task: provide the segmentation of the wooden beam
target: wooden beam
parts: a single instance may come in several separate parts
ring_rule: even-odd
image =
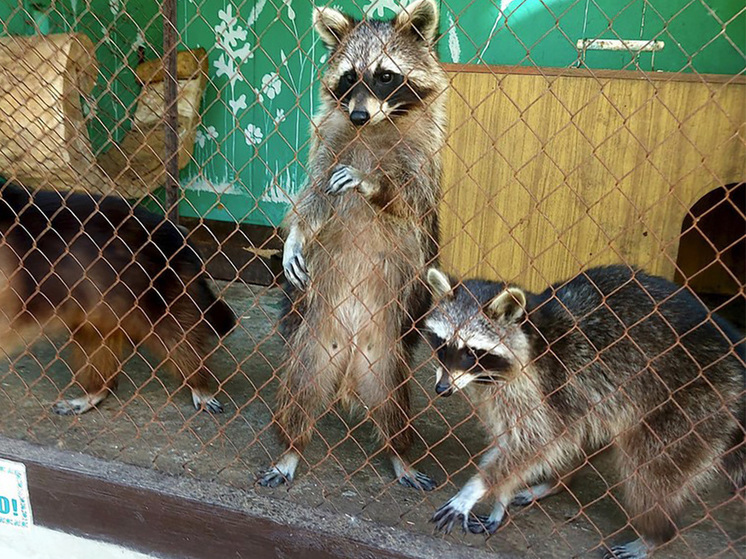
[[[198,249],[206,265],[208,273],[215,279],[230,281],[239,279],[247,283],[262,285],[273,285],[281,279],[282,269],[282,241],[276,230],[271,227],[220,221],[180,217],[180,224],[190,230],[189,239]]]
[[[730,84],[746,84],[746,75],[729,75],[674,72],[651,72],[639,70],[602,70],[583,68],[564,68],[525,66],[475,64],[461,64],[447,63],[442,65],[447,72],[453,74],[464,74],[523,75],[553,77],[564,77],[595,78],[603,80],[612,79],[658,82],[684,82]]]
[[[230,558],[267,559],[339,559],[353,557],[372,557],[384,559],[403,559],[414,555],[405,555],[386,549],[392,542],[380,537],[381,547],[329,532],[324,529],[323,512],[310,510],[299,513],[303,507],[285,502],[281,506],[299,519],[309,521],[302,525],[285,523],[262,515],[272,508],[266,497],[256,496],[253,509],[248,502],[249,511],[208,503],[210,488],[197,480],[174,478],[150,470],[105,461],[87,456],[32,445],[0,436],[0,457],[26,464],[31,505],[35,524],[94,539],[106,541],[147,553],[168,557],[203,559]],[[184,496],[183,486],[191,487],[191,498]],[[318,527],[312,529],[315,514],[319,517]],[[245,504],[247,491],[235,490],[235,494],[243,494]]]

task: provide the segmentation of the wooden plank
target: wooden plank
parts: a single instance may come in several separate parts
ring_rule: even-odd
[[[181,217],[179,223],[191,231],[189,238],[197,247],[205,262],[208,273],[215,279],[230,281],[241,280],[247,283],[262,285],[271,285],[279,281],[282,271],[282,241],[276,229],[270,227],[229,222]]]
[[[608,79],[618,79],[644,81],[684,82],[722,84],[746,84],[746,75],[707,74],[676,72],[652,72],[640,70],[603,70],[580,68],[562,68],[546,67],[473,64],[460,64],[448,63],[443,65],[446,71],[450,73],[477,73],[495,75],[528,75],[553,76]]]
[[[64,453],[38,448],[28,452],[22,451],[30,445],[8,440],[0,448],[0,457],[25,463],[35,524],[94,539],[108,541],[147,553],[182,559],[212,559],[223,557],[254,559],[339,559],[353,557],[373,557],[387,559],[399,559],[407,556],[324,531],[286,525],[254,514],[137,486],[137,477],[131,475],[133,468],[122,465],[105,466],[102,461],[81,455],[76,461],[89,465],[98,465],[98,476],[82,472],[80,466],[61,465],[53,459]],[[116,480],[102,478],[108,470],[126,474]]]
[[[541,289],[592,265],[625,262],[673,279],[681,226],[685,213],[702,196],[714,188],[746,179],[746,87],[742,84],[708,84],[685,81],[656,82],[610,78],[503,73],[452,73],[449,112],[451,133],[444,156],[444,195],[441,207],[441,242],[443,267],[462,277],[478,275],[518,282],[532,289]]]
[[[178,224],[179,220],[179,210],[178,206],[180,198],[179,173],[179,120],[177,95],[178,91],[177,70],[177,7],[176,0],[164,0],[161,5],[161,9],[163,24],[163,53],[164,93],[165,115],[163,124],[164,132],[164,152],[165,182],[164,182],[166,210],[169,219]]]

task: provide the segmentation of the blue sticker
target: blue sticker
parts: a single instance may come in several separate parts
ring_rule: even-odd
[[[26,473],[25,464],[0,459],[0,525],[8,525],[23,528],[30,528],[33,524]]]

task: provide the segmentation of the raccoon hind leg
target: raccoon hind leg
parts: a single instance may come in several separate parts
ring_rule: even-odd
[[[78,415],[88,411],[102,402],[116,386],[116,376],[121,366],[120,359],[125,341],[124,333],[117,329],[107,333],[103,333],[93,324],[84,324],[73,333],[74,347],[74,357],[73,361],[77,368],[73,381],[80,386],[85,393],[82,397],[59,401],[54,404],[52,409],[54,413],[61,415]]]
[[[357,395],[369,413],[380,438],[390,453],[392,464],[397,481],[403,486],[419,490],[430,491],[437,487],[437,482],[430,477],[414,468],[403,458],[412,444],[413,437],[410,416],[410,394],[407,382],[409,375],[409,368],[400,348],[394,351],[385,348],[385,344],[380,344],[379,348],[369,346],[365,352],[359,352],[353,359],[353,365],[357,379]]]
[[[348,351],[339,349],[339,344],[334,341],[327,343],[317,337],[323,335],[317,328],[313,334],[304,324],[290,338],[288,345],[286,365],[281,377],[276,397],[274,416],[274,423],[286,449],[281,458],[269,468],[259,473],[257,479],[258,484],[265,487],[275,487],[293,481],[296,469],[302,454],[312,437],[314,425],[319,411],[330,404],[336,388],[337,382],[346,366]]]
[[[688,431],[688,423],[667,406],[663,407],[646,416],[642,423],[617,438],[617,461],[623,481],[624,506],[629,519],[641,537],[623,545],[612,547],[607,556],[628,559],[639,559],[648,556],[656,547],[673,539],[678,531],[675,521],[694,490],[702,485],[711,476],[716,453],[712,445],[717,446],[719,441],[703,439],[698,432]]]

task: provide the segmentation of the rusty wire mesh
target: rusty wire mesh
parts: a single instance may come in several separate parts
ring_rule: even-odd
[[[214,292],[234,310],[239,324],[227,338],[185,344],[212,371],[203,401],[216,394],[226,408],[223,414],[200,413],[191,407],[189,367],[176,376],[161,375],[181,346],[147,318],[151,331],[121,340],[122,354],[107,362],[93,356],[109,331],[95,333],[81,363],[120,367],[118,386],[104,402],[82,415],[60,416],[50,410],[83,390],[71,355],[80,349],[80,316],[62,307],[76,297],[55,301],[40,285],[58,274],[51,268],[28,294],[19,294],[14,283],[30,264],[11,241],[13,227],[45,235],[23,220],[40,218],[26,207],[17,220],[2,214],[3,347],[9,358],[0,370],[0,434],[250,490],[271,492],[276,498],[419,533],[432,533],[431,514],[472,476],[489,450],[487,432],[493,427],[476,394],[439,399],[434,391],[438,349],[418,342],[406,371],[412,406],[406,422],[414,434],[408,458],[437,481],[437,490],[427,493],[398,486],[384,448],[373,435],[383,419],[363,401],[354,414],[335,405],[356,387],[339,378],[315,411],[305,399],[302,412],[313,416],[311,440],[289,490],[257,488],[256,475],[279,459],[284,449],[271,418],[280,405],[294,407],[297,385],[276,402],[289,366],[298,367],[298,354],[324,337],[323,324],[300,340],[279,327],[283,310],[280,222],[285,214],[300,215],[296,204],[308,176],[318,172],[309,161],[310,137],[332,123],[310,124],[319,107],[319,77],[335,64],[311,28],[311,7],[297,2],[176,2],[177,20],[165,23],[158,3],[125,0],[104,2],[5,3],[0,38],[0,176],[33,189],[73,189],[126,196],[131,204],[164,215],[174,194],[187,239],[200,251]],[[340,203],[328,217],[354,230],[358,258],[385,222],[387,250],[403,255],[407,243],[397,237],[439,213],[439,266],[456,281],[477,276],[516,284],[537,293],[597,265],[618,264],[640,267],[694,291],[697,299],[732,321],[739,336],[722,362],[732,363],[744,333],[746,126],[745,9],[737,2],[574,2],[441,2],[437,50],[446,64],[448,125],[444,146],[425,160],[443,159],[440,203],[418,215],[398,190],[380,205],[382,214],[369,231],[344,215],[352,209]],[[477,554],[482,550],[546,557],[593,554],[632,531],[633,518],[620,494],[624,483],[608,440],[584,453],[564,493],[512,511],[495,537],[454,534],[451,538]],[[726,557],[746,555],[743,492],[734,494],[720,474],[685,507],[672,542],[660,556]],[[376,166],[377,148],[356,135],[347,146],[329,145],[333,168],[355,149],[366,151],[368,172],[396,183],[398,170]],[[74,249],[96,224],[95,213],[68,227],[80,229],[51,260],[58,264],[72,254],[81,267],[75,286],[97,277]],[[399,2],[373,1],[358,5],[350,1],[341,10],[389,20],[399,9]],[[320,274],[343,290],[339,300],[364,300],[357,285],[345,284],[347,268],[334,264]],[[381,316],[405,318],[396,292],[381,296]],[[179,160],[179,192],[164,190],[167,159]],[[105,280],[97,293],[122,329],[125,318],[107,300],[116,290]],[[19,299],[34,328],[19,333],[11,302]],[[55,313],[34,317],[33,293],[51,299]],[[180,143],[168,149],[164,121],[178,122]],[[356,331],[346,340],[323,341],[364,354]],[[179,50],[177,76],[163,75],[162,60]],[[178,105],[164,103],[164,82],[178,81]],[[331,256],[348,248],[320,235],[319,246]],[[200,284],[200,271],[178,271],[178,279],[190,287]],[[399,352],[410,328],[398,329],[390,353]],[[367,308],[374,333],[392,329]],[[127,238],[121,221],[103,244]],[[398,62],[399,46],[383,44],[381,51]],[[183,256],[165,255],[169,269],[180,269]],[[163,42],[164,29],[176,26],[176,43]],[[134,254],[145,253],[144,241],[128,241]],[[366,261],[381,282],[387,281],[384,269]],[[52,316],[62,316],[67,328],[52,329]],[[298,306],[331,304],[298,297]],[[206,315],[197,313],[190,325],[199,330]],[[425,261],[404,262],[421,274]],[[681,340],[657,353],[675,354]]]

